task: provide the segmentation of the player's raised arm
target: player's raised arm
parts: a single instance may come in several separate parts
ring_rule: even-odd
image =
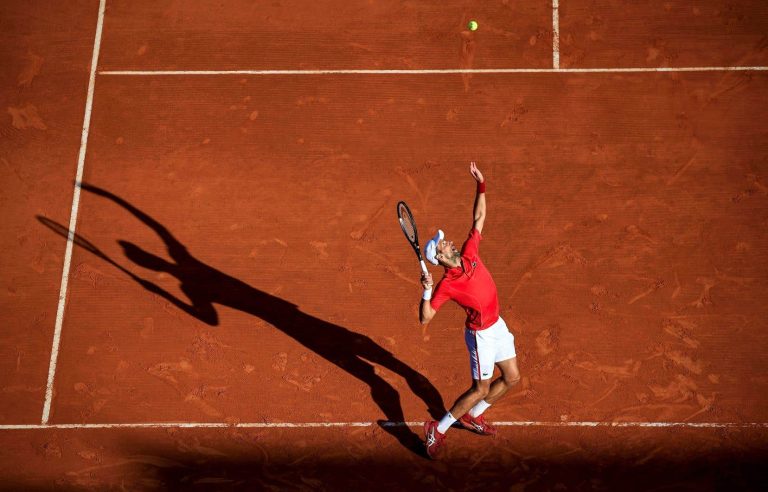
[[[473,160],[470,165],[470,172],[477,183],[477,192],[473,212],[474,228],[478,230],[481,234],[486,216],[486,209],[485,186],[484,177]]]

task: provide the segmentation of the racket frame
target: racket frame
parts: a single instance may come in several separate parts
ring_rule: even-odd
[[[428,275],[428,271],[420,249],[418,234],[416,223],[412,213],[407,204],[403,201],[398,201],[396,209],[399,222],[402,230],[406,238],[413,249],[420,263],[421,268],[424,275]],[[404,219],[401,215],[401,204],[408,216],[405,220],[410,220],[413,230],[414,240],[412,241],[407,232],[404,223]]]

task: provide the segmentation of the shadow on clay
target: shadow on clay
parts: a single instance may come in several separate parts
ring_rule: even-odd
[[[125,200],[104,189],[82,182],[81,189],[109,200],[126,210],[155,232],[165,244],[170,262],[126,240],[118,241],[128,259],[140,267],[174,276],[180,281],[180,288],[189,300],[188,304],[152,282],[140,277],[116,262],[79,234],[73,234],[73,242],[120,270],[147,290],[171,303],[188,314],[211,326],[219,326],[219,318],[214,304],[230,307],[255,316],[270,324],[304,346],[368,385],[373,399],[385,415],[387,421],[379,421],[380,426],[399,440],[402,445],[418,454],[423,454],[421,438],[406,426],[383,425],[387,422],[403,422],[404,418],[398,391],[374,372],[374,364],[380,365],[403,377],[413,392],[423,400],[433,418],[438,418],[445,413],[444,403],[438,391],[428,379],[376,343],[369,337],[302,312],[296,305],[257,289],[202,262],[190,254],[186,247],[177,240],[167,228]],[[61,236],[67,237],[71,233],[66,227],[39,215],[38,220]]]

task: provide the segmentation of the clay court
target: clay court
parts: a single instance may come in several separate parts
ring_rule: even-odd
[[[0,488],[7,490],[751,490],[768,480],[768,303],[768,4],[755,0],[652,0],[400,1],[388,0],[12,1],[0,4],[0,53],[3,121],[0,125],[0,283]],[[500,427],[495,440],[452,428],[442,460],[432,462],[421,453],[422,422],[441,416],[470,382],[462,309],[449,303],[427,327],[419,325],[420,268],[395,219],[396,202],[406,200],[424,238],[440,227],[460,245],[471,227],[474,186],[467,164],[474,159],[486,175],[488,212],[480,253],[498,285],[502,314],[515,336],[522,382],[485,414]]]

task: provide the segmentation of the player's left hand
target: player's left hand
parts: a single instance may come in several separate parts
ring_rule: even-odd
[[[477,166],[475,161],[470,162],[470,173],[477,182],[480,183],[484,182],[484,178],[482,174]]]

